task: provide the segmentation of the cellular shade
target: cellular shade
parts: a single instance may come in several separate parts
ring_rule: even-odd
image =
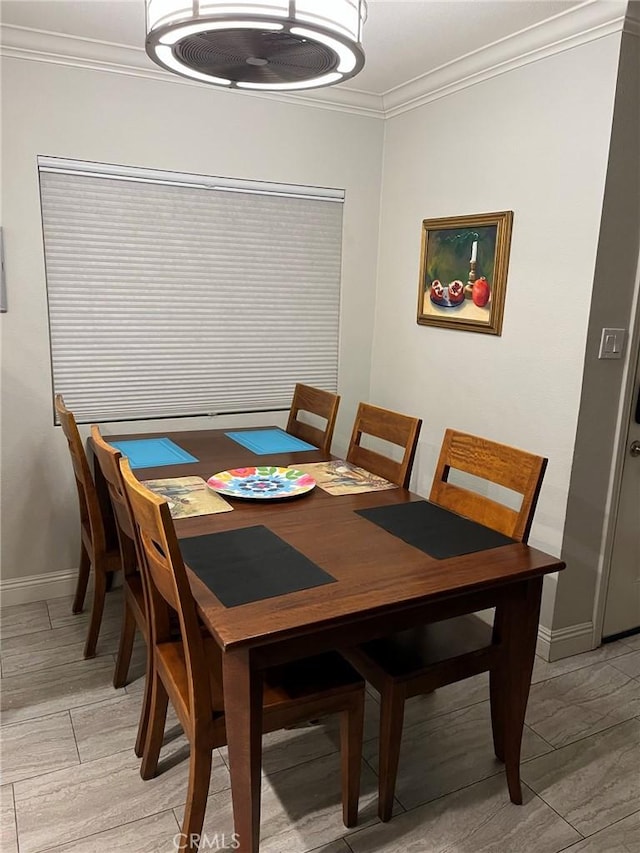
[[[226,181],[208,177],[91,167],[41,157],[40,175],[54,392],[62,394],[80,422],[129,420],[165,417],[288,409],[296,381],[331,390],[337,389],[342,216],[341,191]]]

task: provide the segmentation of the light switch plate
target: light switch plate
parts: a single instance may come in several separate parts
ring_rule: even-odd
[[[598,359],[621,359],[624,345],[626,329],[604,328],[602,330]]]

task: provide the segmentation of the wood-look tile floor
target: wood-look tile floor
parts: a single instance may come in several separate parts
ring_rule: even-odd
[[[502,766],[493,755],[486,674],[412,700],[407,705],[394,818],[383,826],[376,817],[378,703],[368,694],[359,827],[346,831],[340,816],[339,730],[334,719],[264,737],[261,848],[262,853],[554,853],[637,853],[640,849],[640,653],[637,637],[554,663],[536,660],[523,742],[523,806],[510,804]],[[97,658],[84,662],[82,655],[88,614],[72,615],[70,597],[1,609],[1,720],[0,851],[10,853],[172,853],[183,810],[188,770],[187,744],[174,715],[169,714],[159,776],[143,783],[133,749],[143,684],[144,648],[137,644],[128,686],[116,691],[111,684],[122,604],[120,590],[109,593]],[[214,754],[205,831],[210,850],[233,846],[233,831],[226,749]]]

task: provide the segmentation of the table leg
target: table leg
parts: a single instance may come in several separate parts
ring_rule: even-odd
[[[262,673],[251,666],[250,656],[247,650],[223,653],[223,677],[225,716],[235,831],[238,844],[237,853],[258,853],[260,825],[262,719]]]
[[[497,608],[496,623],[503,649],[500,665],[491,675],[492,682],[491,697],[496,704],[493,714],[495,750],[504,761],[510,798],[513,803],[522,804],[522,793],[520,781],[520,758],[523,729],[535,654],[542,588],[542,577],[518,585],[511,596]]]

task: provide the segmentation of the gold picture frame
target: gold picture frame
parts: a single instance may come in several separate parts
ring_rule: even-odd
[[[418,295],[417,324],[501,335],[513,217],[512,210],[481,214],[423,220]]]

